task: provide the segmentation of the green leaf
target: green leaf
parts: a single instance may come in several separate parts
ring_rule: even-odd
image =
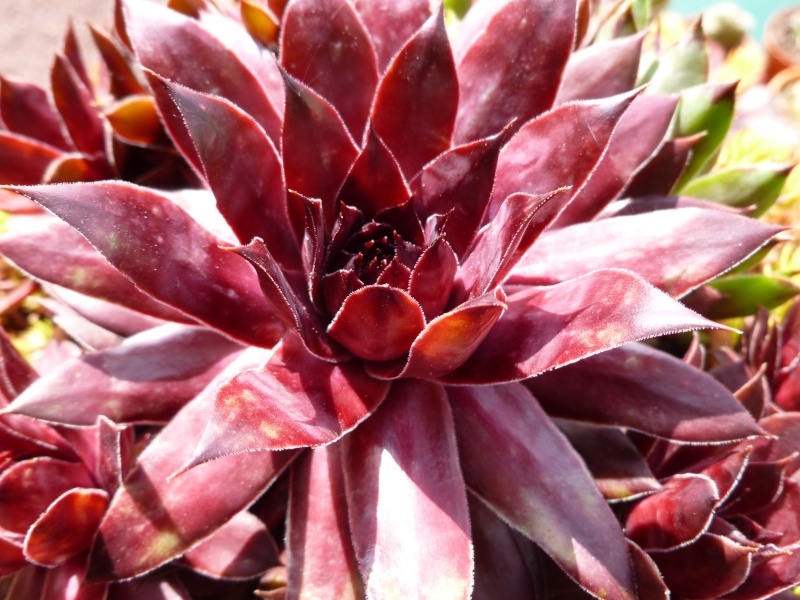
[[[708,58],[706,42],[699,22],[690,29],[685,38],[673,46],[669,48],[660,56],[657,67],[651,78],[648,93],[661,95],[677,93],[688,88],[704,84],[707,80],[708,72]]]
[[[707,84],[690,88],[683,92],[677,113],[676,125],[673,138],[689,137],[701,133],[706,133],[694,146],[688,163],[676,186],[676,190],[680,191],[703,167],[719,148],[727,133],[733,119],[736,84],[726,83],[722,84]]]
[[[646,28],[650,22],[652,13],[651,0],[633,0],[631,10],[636,29],[640,31]]]
[[[460,19],[464,17],[471,5],[471,0],[444,0],[444,4],[445,10],[452,12],[456,16]]]
[[[703,311],[706,317],[716,320],[747,316],[755,314],[759,306],[771,310],[800,294],[800,286],[787,279],[759,274],[735,275],[718,279],[708,284],[714,290],[721,295],[708,309]]]
[[[779,197],[793,165],[770,163],[759,163],[759,164],[737,167],[714,172],[691,181],[680,190],[682,195],[704,199],[737,208],[755,207],[750,216],[758,217],[768,210]]]

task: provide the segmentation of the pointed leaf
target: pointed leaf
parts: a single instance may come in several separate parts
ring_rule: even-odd
[[[368,34],[352,5],[346,0],[296,0],[289,5],[283,18],[280,55],[281,63],[288,73],[303,82],[329,101],[338,111],[354,138],[360,140],[367,121],[378,80],[376,57]]]
[[[682,40],[662,53],[658,58],[656,68],[649,82],[648,93],[665,95],[679,92],[693,86],[704,84],[708,78],[708,48],[699,19],[695,25],[689,28]]]
[[[357,361],[336,364],[320,361],[306,352],[296,341],[285,339],[278,347],[270,361],[264,367],[241,372],[220,387],[216,396],[213,413],[191,460],[190,466],[232,454],[262,450],[280,450],[325,444],[334,441],[358,425],[382,402],[389,388],[389,383],[373,379],[365,374]]]
[[[118,98],[122,98],[126,96],[147,94],[147,90],[142,84],[127,52],[116,39],[101,29],[89,24],[93,42],[107,68],[109,73],[111,93]]]
[[[541,194],[572,185],[570,197],[575,195],[584,183],[603,155],[616,125],[623,113],[634,99],[633,93],[606,99],[564,105],[532,121],[520,129],[502,150],[498,161],[496,181],[492,194],[491,214],[496,213],[502,201],[513,193]]]
[[[342,467],[340,444],[332,445],[317,448],[305,454],[293,467],[288,522],[288,600],[297,600],[302,598],[327,597],[343,600],[359,600],[363,595],[363,586],[351,540]]]
[[[465,480],[470,489],[504,520],[531,539],[548,554],[581,586],[600,597],[635,598],[634,582],[624,537],[613,514],[598,490],[582,461],[525,388],[518,384],[487,387],[448,387],[455,420]]]
[[[642,169],[632,177],[623,191],[623,195],[632,197],[645,196],[666,196],[672,193],[687,166],[694,147],[706,134],[702,133],[697,135],[667,141]]]
[[[51,87],[55,103],[76,148],[87,155],[103,154],[105,147],[105,133],[99,110],[89,92],[80,80],[74,69],[64,57],[57,55],[51,74]]]
[[[427,321],[431,321],[442,313],[447,304],[458,267],[458,258],[442,235],[422,253],[411,274],[409,285],[409,294],[420,304]]]
[[[102,490],[77,488],[64,493],[52,503],[30,528],[25,539],[25,554],[33,563],[54,568],[89,547],[98,528],[109,502],[108,494]]]
[[[354,5],[369,32],[378,60],[379,71],[384,72],[395,54],[404,46],[406,42],[425,22],[431,16],[431,9],[429,0],[355,0]]]
[[[43,143],[15,134],[0,130],[0,181],[5,184],[11,184],[28,185],[42,183],[49,165],[62,154],[59,150]]]
[[[443,12],[441,8],[403,47],[393,60],[379,85],[372,111],[372,121],[377,133],[395,156],[407,178],[411,178],[428,162],[449,148],[458,106],[458,83],[452,53],[445,29]]]
[[[339,200],[362,211],[368,219],[380,211],[404,204],[412,197],[396,159],[376,133],[373,127],[370,126],[364,147],[355,161],[339,193]]]
[[[27,388],[38,376],[36,372],[15,347],[5,330],[0,327],[0,407],[4,408],[9,403]]]
[[[563,418],[632,428],[652,435],[684,442],[701,443],[731,441],[759,434],[760,430],[752,418],[728,391],[709,376],[673,357],[641,344],[631,344],[593,356],[525,382],[537,397],[548,414]]]
[[[642,169],[661,147],[671,124],[678,100],[672,97],[638,96],[622,117],[610,140],[606,153],[602,158],[584,186],[575,196],[559,217],[555,226],[559,227],[580,222],[589,221],[620,195],[637,172]]]
[[[570,101],[598,99],[624,93],[634,88],[636,84],[643,39],[642,33],[605,42],[595,43],[572,54],[566,67],[555,104],[559,105]]]
[[[508,310],[471,357],[463,366],[441,379],[446,382],[480,384],[524,379],[630,342],[664,334],[719,326],[692,312],[628,271],[608,269],[595,272],[551,287],[530,289],[508,296]]]
[[[157,328],[129,338],[116,348],[86,355],[65,363],[57,369],[40,378],[13,402],[5,411],[53,422],[87,426],[94,424],[99,414],[119,423],[159,423],[167,421],[186,403],[201,391],[230,361],[240,347],[223,336],[203,328],[176,325]]]
[[[553,2],[538,0],[503,0],[475,5],[467,14],[461,32],[461,42],[457,49],[460,100],[455,138],[457,143],[464,143],[496,134],[516,118],[516,128],[549,109],[555,100],[562,74],[574,44],[576,0]],[[561,183],[548,189],[567,184]]]
[[[234,580],[252,579],[261,575],[269,568],[280,564],[265,524],[251,513],[244,511],[237,514],[208,539],[190,550],[183,556],[182,561],[196,571],[215,579]]]
[[[293,457],[293,453],[245,453],[202,465],[173,479],[169,479],[189,458],[211,414],[216,387],[237,372],[260,363],[264,357],[264,351],[256,350],[246,353],[202,393],[179,412],[138,457],[137,465],[113,499],[104,519],[90,556],[88,580],[119,580],[145,573],[180,555],[212,535],[235,515],[254,502],[277,477]],[[229,481],[228,486],[208,485],[213,481]],[[230,473],[237,473],[235,481],[229,479]]]
[[[10,132],[19,134],[42,142],[56,148],[66,150],[70,149],[70,144],[66,139],[62,130],[63,125],[58,115],[50,103],[45,90],[34,84],[16,80],[0,77],[0,120]]]
[[[473,564],[466,491],[460,470],[452,417],[443,388],[437,384],[418,380],[404,380],[395,384],[384,406],[371,418],[345,439],[343,447],[343,460],[352,534],[360,569],[365,581],[368,595],[373,598],[404,598],[467,599],[471,593]]]
[[[281,126],[280,114],[268,97],[257,77],[234,52],[227,50],[223,43],[194,20],[158,4],[144,0],[124,0],[124,11],[126,28],[142,66],[153,71],[165,78],[201,92],[212,93],[228,99],[250,115],[260,124],[275,145],[280,140]]]
[[[327,101],[301,83],[285,75],[286,89],[286,106],[281,148],[284,162],[284,170],[287,188],[307,197],[321,200],[326,223],[330,228],[336,215],[336,196],[359,151],[349,134],[341,118]]]
[[[701,310],[703,314],[713,319],[723,319],[753,315],[762,307],[770,310],[777,307],[800,294],[800,287],[791,280],[772,275],[752,274],[735,274],[710,282],[709,287],[713,293],[713,301],[708,304],[695,304],[687,298],[687,302]]]
[[[77,229],[107,260],[140,288],[157,299],[234,337],[255,345],[270,346],[277,340],[281,328],[264,300],[251,267],[239,257],[219,247],[220,242],[173,202],[152,191],[121,182],[19,188],[15,191],[27,195],[53,212]]]
[[[517,265],[509,278],[509,284],[532,285],[549,285],[580,276],[600,268],[620,268],[632,270],[653,285],[674,297],[680,297],[738,264],[777,234],[781,228],[729,213],[692,208],[684,208],[602,220],[579,224],[546,232]]]
[[[683,195],[709,200],[737,208],[754,208],[748,213],[754,217],[759,217],[771,207],[778,198],[794,165],[763,163],[717,171],[691,181],[680,190]]]
[[[411,183],[416,210],[420,216],[427,219],[435,215],[448,215],[444,229],[448,242],[459,257],[464,257],[482,223],[493,185],[498,156],[504,137],[496,136],[451,149],[427,165]]]

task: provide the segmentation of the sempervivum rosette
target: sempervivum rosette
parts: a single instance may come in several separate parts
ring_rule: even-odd
[[[642,37],[622,38],[574,53],[576,1],[513,0],[476,3],[451,41],[441,8],[432,11],[428,1],[294,0],[284,10],[277,58],[251,38],[238,21],[201,4],[191,17],[148,2],[133,0],[124,4],[125,33],[145,71],[164,122],[175,145],[212,192],[180,199],[121,181],[12,188],[53,212],[90,242],[81,254],[96,280],[78,277],[69,250],[39,233],[35,249],[21,234],[4,236],[0,249],[36,277],[167,320],[200,324],[194,348],[171,329],[146,332],[40,379],[6,410],[50,421],[88,426],[100,414],[122,422],[168,422],[112,501],[90,555],[89,578],[105,581],[137,576],[185,553],[253,502],[289,467],[287,559],[289,597],[453,597],[529,597],[534,586],[509,526],[533,541],[582,588],[601,598],[635,598],[641,589],[664,589],[658,571],[639,547],[630,544],[581,458],[550,417],[628,428],[685,443],[733,442],[762,433],[755,420],[723,386],[692,366],[636,342],[664,334],[716,326],[674,300],[745,259],[780,230],[710,204],[665,196],[714,150],[699,138],[666,140],[679,99],[634,91]],[[713,86],[695,91],[706,111],[731,103],[731,86]],[[177,410],[222,370],[225,378]],[[635,198],[622,208],[608,206],[622,195]]]

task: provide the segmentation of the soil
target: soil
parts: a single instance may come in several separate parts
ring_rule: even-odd
[[[0,0],[0,74],[25,79],[46,86],[54,53],[60,50],[68,22],[72,19],[81,35],[85,35],[83,23],[87,20],[97,24],[107,26],[112,22],[113,0]]]

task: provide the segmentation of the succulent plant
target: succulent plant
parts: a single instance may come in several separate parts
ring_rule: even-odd
[[[258,593],[268,597],[373,598],[557,597],[559,584],[547,572],[565,572],[567,584],[601,598],[667,597],[666,583],[621,514],[608,505],[671,490],[651,476],[605,479],[594,473],[586,443],[612,473],[647,468],[627,432],[683,444],[735,444],[764,432],[739,399],[711,376],[641,340],[717,326],[677,300],[742,261],[782,230],[707,201],[669,195],[700,174],[723,138],[732,114],[733,85],[690,86],[681,97],[659,94],[675,61],[665,60],[650,69],[651,91],[636,90],[642,34],[601,40],[636,11],[575,22],[593,3],[510,0],[477,2],[451,32],[427,0],[296,0],[266,5],[196,2],[173,2],[175,10],[142,0],[128,0],[119,7],[120,37],[136,56],[171,142],[208,189],[173,193],[120,180],[8,187],[56,215],[34,215],[0,238],[1,254],[61,297],[85,322],[80,331],[114,334],[32,382],[2,413],[85,429],[103,423],[165,425],[144,448],[108,506],[88,552],[87,581],[112,582],[147,574],[222,537],[242,520],[285,521],[286,589],[266,576]],[[609,432],[615,446],[591,445],[590,425]]]

